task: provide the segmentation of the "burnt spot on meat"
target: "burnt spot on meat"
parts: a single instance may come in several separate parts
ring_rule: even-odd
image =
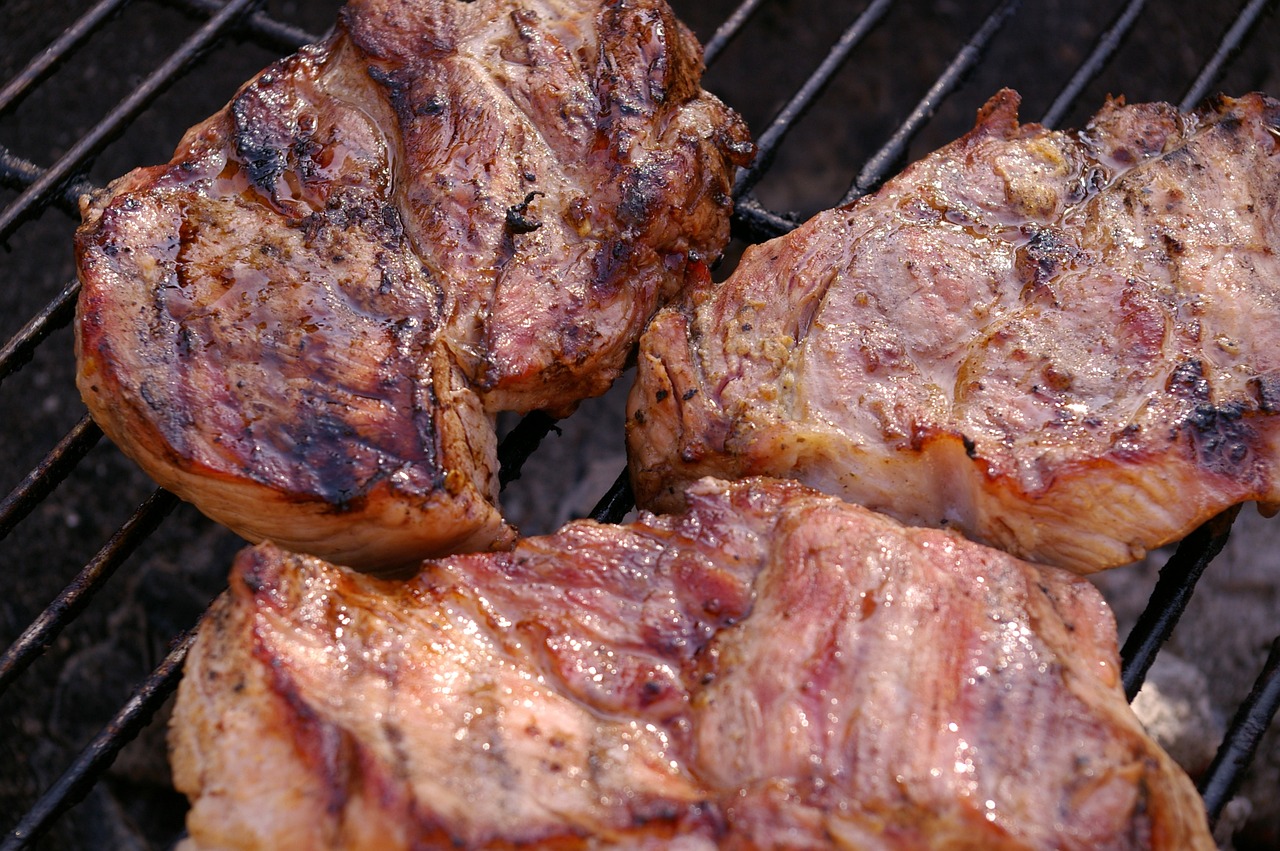
[[[1189,438],[1199,463],[1206,470],[1229,477],[1249,479],[1253,453],[1251,447],[1258,442],[1258,435],[1245,419],[1246,407],[1238,401],[1216,406],[1204,404],[1196,406],[1183,422],[1182,427]]]
[[[327,410],[332,401],[316,398],[308,401],[306,414],[287,429],[287,443],[283,445],[297,457],[305,460],[305,468],[314,471],[310,485],[304,482],[296,483],[325,502],[334,513],[341,514],[357,510],[363,505],[370,491],[385,479],[388,471],[396,468],[386,449],[372,444],[360,434],[356,427],[335,411]],[[419,478],[407,490],[425,492],[439,489],[437,482],[425,482]],[[380,463],[370,463],[373,457]]]
[[[308,133],[300,133],[289,148],[299,178],[305,188],[315,189],[314,185],[322,180],[322,168],[318,161],[326,149]]]
[[[649,219],[656,203],[664,194],[664,184],[663,171],[658,163],[649,161],[629,170],[624,180],[618,214],[621,221],[627,224],[642,225]]]
[[[546,48],[540,44],[542,39],[538,28],[540,24],[538,15],[530,10],[521,9],[511,12],[510,18],[518,40],[516,44],[506,43],[501,54],[504,60],[529,66],[536,66],[538,63],[537,54]]]
[[[248,550],[237,573],[251,595],[257,595],[269,586],[268,580],[271,575],[271,569],[264,561],[260,552]],[[222,616],[227,610],[219,608],[215,610]]]
[[[1280,376],[1272,375],[1254,377],[1249,380],[1247,385],[1256,405],[1261,412],[1268,414],[1280,413]]]
[[[414,110],[414,114],[418,116],[437,116],[441,114],[445,111],[447,104],[447,100],[441,95],[437,93],[424,99]]]
[[[236,153],[251,184],[265,194],[273,198],[276,196],[276,185],[283,175],[286,168],[288,159],[286,150],[273,139],[270,125],[256,120],[246,99],[244,96],[236,99],[232,106],[234,121],[234,144]]]
[[[1232,136],[1238,135],[1243,126],[1243,121],[1239,113],[1233,112],[1229,112],[1222,115],[1216,123],[1216,128],[1227,135]]]
[[[380,275],[378,291],[380,295],[389,295],[403,288],[405,281],[403,270],[389,266],[381,254],[377,257]]]
[[[1020,273],[1036,287],[1041,287],[1060,274],[1065,269],[1083,260],[1087,256],[1081,250],[1063,238],[1062,234],[1053,228],[1036,228],[1031,231],[1030,237],[1024,245],[1019,249],[1017,262]]]
[[[398,244],[404,235],[403,222],[396,206],[390,203],[382,202],[379,206],[383,228],[384,240],[393,240]]]
[[[545,197],[545,193],[538,191],[532,191],[527,193],[522,202],[507,208],[505,216],[505,226],[508,233],[514,235],[531,233],[542,227],[542,222],[532,219],[527,215],[529,206],[535,198],[541,196]]]
[[[1120,145],[1113,149],[1110,154],[1115,163],[1123,167],[1129,167],[1133,165],[1137,162],[1137,158],[1132,150],[1127,146]]]
[[[145,402],[152,410],[159,411],[163,411],[167,406],[166,399],[161,395],[156,393],[154,389],[154,383],[148,380],[142,382],[139,386],[139,392]]]
[[[1198,359],[1191,359],[1182,362],[1175,367],[1166,383],[1166,390],[1174,396],[1194,402],[1208,403],[1210,396],[1210,385],[1203,372],[1203,363]]]
[[[1077,181],[1069,188],[1065,199],[1067,206],[1073,206],[1095,195],[1107,187],[1111,180],[1108,171],[1100,165],[1095,165],[1084,170]]]
[[[1062,393],[1070,390],[1074,383],[1075,377],[1070,371],[1057,364],[1051,362],[1044,365],[1041,371],[1042,384],[1037,385],[1037,388],[1056,393]]]
[[[397,71],[389,71],[371,63],[366,68],[369,77],[383,87],[394,110],[401,122],[405,123],[419,113],[419,108],[425,104],[414,104],[411,94],[411,85]],[[424,103],[438,106],[435,112],[428,110],[426,114],[435,115],[444,110],[448,103],[437,94]]]
[[[615,290],[622,282],[622,275],[628,269],[633,248],[628,242],[618,241],[602,245],[593,257],[594,287],[601,291],[608,292]]]
[[[1185,146],[1172,149],[1162,157],[1162,166],[1167,168],[1172,175],[1180,175],[1182,180],[1189,180],[1204,172],[1208,166],[1196,149]],[[1172,211],[1185,205],[1185,193],[1176,186],[1163,187],[1167,201],[1162,206],[1165,211]],[[1143,212],[1151,212],[1153,208],[1149,203],[1142,203]],[[1152,197],[1152,191],[1148,188],[1143,190],[1143,196]]]

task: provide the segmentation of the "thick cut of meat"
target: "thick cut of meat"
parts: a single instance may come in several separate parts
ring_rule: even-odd
[[[709,479],[690,488],[688,511],[614,527],[582,520],[504,553],[457,556],[429,563],[404,584],[376,579],[263,545],[241,553],[227,593],[212,607],[188,660],[170,732],[175,782],[192,799],[186,848],[559,848],[1140,849],[1212,849],[1202,805],[1188,778],[1143,733],[1120,688],[1114,620],[1097,591],[1084,579],[1057,569],[1036,567],[943,530],[915,529],[790,481],[758,479],[727,483]]]
[[[1169,105],[1108,103],[1082,133],[1055,132],[1017,122],[1017,95],[1005,90],[985,105],[972,132],[908,168],[871,197],[821,214],[782,238],[751,248],[725,285],[660,312],[642,339],[638,375],[629,403],[628,448],[639,503],[656,509],[678,505],[680,489],[700,476],[786,475],[918,525],[951,526],[1022,557],[1086,572],[1131,561],[1236,503],[1280,499],[1280,275],[1277,200],[1280,196],[1280,104],[1260,95],[1221,100],[1201,113],[1185,116]]]
[[[361,567],[382,568],[443,551],[508,544],[512,537],[497,511],[493,414],[501,409],[565,412],[615,379],[649,315],[717,255],[727,240],[732,172],[752,152],[742,121],[699,87],[701,48],[661,0],[414,0],[366,0],[346,6],[334,36],[270,67],[242,89],[224,110],[188,132],[169,165],[134,171],[84,203],[77,245],[82,290],[77,325],[81,393],[102,429],[157,480],[252,540],[265,539]]]

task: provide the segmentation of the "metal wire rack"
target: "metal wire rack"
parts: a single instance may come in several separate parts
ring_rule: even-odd
[[[958,134],[990,89],[965,85],[971,79],[1039,88],[1045,125],[1056,126],[1093,111],[1099,90],[1152,50],[1194,55],[1188,81],[1153,70],[1139,77],[1155,96],[1191,107],[1212,91],[1267,18],[1271,2],[1257,0],[1203,17],[1201,45],[1172,44],[1145,21],[1154,13],[1144,1],[1083,4],[1073,18],[1071,45],[1024,81],[1001,76],[1034,63],[1016,59],[1022,39],[1035,48],[1038,18],[1064,15],[1056,0],[1007,0],[975,4],[851,0],[822,4],[821,14],[801,0],[750,0],[700,3],[676,0],[673,4],[704,39],[709,86],[752,120],[759,146],[758,159],[737,178],[734,232],[739,242],[757,242],[789,231],[804,213],[783,213],[794,163],[781,165],[812,110],[859,112],[845,123],[866,125],[846,162],[858,165],[842,195],[800,198],[809,209],[850,202],[873,190],[908,159]],[[0,87],[0,243],[22,253],[28,231],[53,228],[69,247],[78,197],[94,185],[92,170],[179,83],[209,76],[211,60],[246,43],[263,56],[284,54],[320,36],[295,22],[298,10],[286,3],[265,11],[260,0],[98,0],[65,25]],[[119,101],[82,125],[58,152],[9,145],[6,128],[38,120],[22,104],[82,62],[102,33],[130,14],[134,20],[162,13],[195,22],[149,69],[137,66]],[[0,621],[0,700],[27,677],[55,675],[28,671],[63,635],[178,508],[176,497],[158,489],[145,498],[45,608],[23,624]],[[148,723],[176,686],[195,622],[171,635],[169,649],[99,733],[91,737],[61,775],[19,812],[5,813],[3,850],[30,847],[100,780],[118,754]],[[102,435],[80,407],[80,418],[31,467],[3,466],[0,507],[0,589],[14,573],[42,569],[24,561],[29,548],[5,538],[25,525],[41,536],[42,510],[62,483],[79,475]],[[1125,688],[1131,699],[1194,591],[1198,577],[1226,540],[1233,511],[1189,535],[1166,566],[1123,650]],[[7,335],[0,352],[0,403],[7,435],[19,432],[27,418],[11,380],[53,347],[64,343],[79,287],[73,276],[40,298],[43,306],[0,328]],[[1252,753],[1280,703],[1280,641],[1276,642],[1200,786],[1211,819],[1217,818],[1243,776]],[[508,431],[500,450],[503,486],[516,481],[524,464],[558,425],[546,415],[532,414]],[[851,77],[865,76],[871,89],[887,74],[919,80],[917,99],[842,105]],[[633,506],[624,474],[590,512],[598,519],[616,522]],[[752,97],[761,73],[782,77],[783,96]],[[913,51],[920,37],[933,37],[932,61],[918,61]],[[791,53],[786,38],[801,29],[811,34],[799,55]],[[309,11],[311,22],[331,18],[337,1]],[[29,286],[6,271],[0,278],[0,290]],[[1150,45],[1125,58],[1142,32]],[[921,36],[911,22],[930,24]]]

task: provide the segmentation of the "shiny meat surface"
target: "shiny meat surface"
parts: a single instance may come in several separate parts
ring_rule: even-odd
[[[628,450],[639,503],[658,510],[679,505],[681,489],[700,476],[786,475],[917,525],[952,527],[1022,557],[1086,572],[1129,562],[1240,501],[1280,502],[1280,265],[1276,260],[1280,163],[1280,103],[1258,95],[1222,100],[1199,114],[1183,115],[1168,105],[1109,102],[1081,133],[1065,133],[1017,123],[1017,95],[1004,90],[987,103],[971,133],[919,161],[874,194],[850,206],[821,213],[788,235],[750,249],[725,285],[660,312],[642,339],[637,380],[628,405]]]
[[[227,591],[204,621],[181,684],[170,736],[176,786],[192,799],[185,848],[578,848],[1135,849],[1212,848],[1201,802],[1187,777],[1146,737],[1122,696],[1111,612],[1090,583],[1065,571],[1033,566],[945,531],[913,528],[789,481],[757,479],[728,483],[708,479],[690,488],[688,511],[617,527],[577,521],[553,535],[520,541],[512,552],[458,556],[432,562],[407,583],[380,580],[262,545],[241,553]]]
[[[512,536],[496,509],[495,411],[544,409],[559,415],[610,386],[655,307],[705,270],[727,241],[732,173],[752,152],[742,121],[699,87],[701,48],[662,1],[519,0],[365,2],[347,5],[334,36],[270,67],[243,88],[224,110],[187,133],[170,164],[134,171],[83,203],[76,248],[83,288],[77,320],[80,392],[102,429],[157,480],[241,534],[366,568],[393,567],[431,554],[509,544]]]

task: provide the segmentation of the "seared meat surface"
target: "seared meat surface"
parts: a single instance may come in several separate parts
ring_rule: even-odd
[[[660,312],[642,339],[638,375],[629,403],[628,448],[639,503],[658,510],[679,505],[681,489],[701,476],[789,475],[912,524],[952,527],[1025,558],[1085,572],[1129,562],[1238,502],[1280,502],[1280,276],[1277,201],[1280,195],[1280,103],[1258,95],[1222,100],[1198,114],[1181,114],[1169,105],[1108,103],[1081,133],[1054,132],[1017,121],[1018,96],[1006,90],[987,103],[971,133],[914,164],[875,194],[846,207],[824,212],[784,237],[749,249],[725,285]]]
[[[603,392],[623,367],[645,320],[691,278],[699,279],[727,241],[732,172],[752,151],[738,116],[700,89],[701,48],[661,0],[476,0],[362,0],[346,6],[334,36],[270,67],[242,89],[225,109],[187,133],[170,164],[135,171],[84,202],[77,249],[82,289],[77,325],[81,393],[102,429],[158,481],[241,534],[366,568],[393,567],[429,554],[509,544],[513,535],[498,513],[493,414],[500,410],[568,412],[583,398]]]
[[[207,616],[186,667],[170,732],[175,782],[192,800],[185,848],[581,848],[1134,849],[1212,848],[1201,803],[1188,778],[1145,736],[1122,696],[1113,616],[1090,583],[1065,571],[1033,566],[944,530],[914,529],[790,481],[759,479],[728,483],[707,479],[689,489],[687,511],[619,526],[576,521],[554,535],[523,540],[510,552],[456,556],[432,562],[403,584],[376,579],[263,544],[241,553],[227,591]]]

